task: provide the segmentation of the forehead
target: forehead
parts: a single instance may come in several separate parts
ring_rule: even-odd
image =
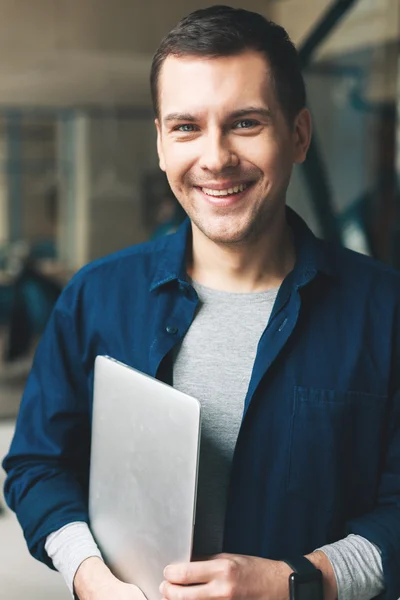
[[[160,73],[158,90],[159,94],[159,103],[161,115],[173,111],[198,112],[202,110],[233,110],[240,105],[258,105],[263,104],[271,109],[275,101],[275,96],[270,68],[266,58],[261,53],[250,51],[235,56],[211,58],[192,56],[179,57],[169,56],[165,60]]]

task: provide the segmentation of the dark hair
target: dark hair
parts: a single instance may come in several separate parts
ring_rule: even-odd
[[[237,55],[247,50],[259,51],[265,55],[271,67],[273,82],[279,103],[289,123],[293,122],[297,114],[306,105],[306,92],[297,52],[285,29],[257,13],[221,5],[195,11],[181,20],[162,41],[153,58],[150,79],[152,99],[155,113],[159,117],[159,105],[158,84],[160,72],[164,61],[170,55],[177,56],[203,56],[212,58]]]

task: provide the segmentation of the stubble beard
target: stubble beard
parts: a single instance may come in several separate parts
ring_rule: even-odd
[[[192,222],[203,235],[216,244],[234,248],[239,248],[245,246],[254,245],[263,237],[267,235],[273,221],[274,216],[274,212],[270,206],[264,206],[261,211],[253,211],[240,220],[237,227],[233,228],[228,225],[225,229],[220,226],[213,227],[213,221],[218,224],[219,215],[211,216],[207,219],[202,218],[200,214],[194,210],[187,211],[188,215]],[[221,220],[225,218],[230,219],[226,216],[222,216]],[[232,223],[236,220],[232,215]]]

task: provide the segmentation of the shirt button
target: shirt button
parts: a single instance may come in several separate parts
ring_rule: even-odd
[[[173,335],[177,333],[178,332],[178,328],[174,326],[170,325],[169,324],[166,328],[166,332]]]

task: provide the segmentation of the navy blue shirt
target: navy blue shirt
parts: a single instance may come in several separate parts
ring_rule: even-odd
[[[400,274],[366,257],[318,240],[299,217],[288,209],[287,216],[294,233],[297,259],[295,267],[283,282],[259,345],[244,405],[243,418],[233,459],[224,536],[224,551],[278,559],[310,552],[321,545],[340,540],[350,533],[360,534],[378,546],[382,554],[386,590],[384,598],[394,600],[400,596],[400,407],[399,382],[400,324],[399,320]],[[93,375],[94,360],[97,354],[106,354],[172,384],[172,353],[195,317],[198,297],[186,278],[186,252],[191,242],[191,224],[187,221],[175,234],[126,249],[82,268],[63,291],[40,342],[24,394],[11,449],[3,464],[8,474],[5,486],[6,502],[16,511],[32,554],[42,562],[51,563],[44,549],[46,536],[71,521],[89,521],[87,504]]]

